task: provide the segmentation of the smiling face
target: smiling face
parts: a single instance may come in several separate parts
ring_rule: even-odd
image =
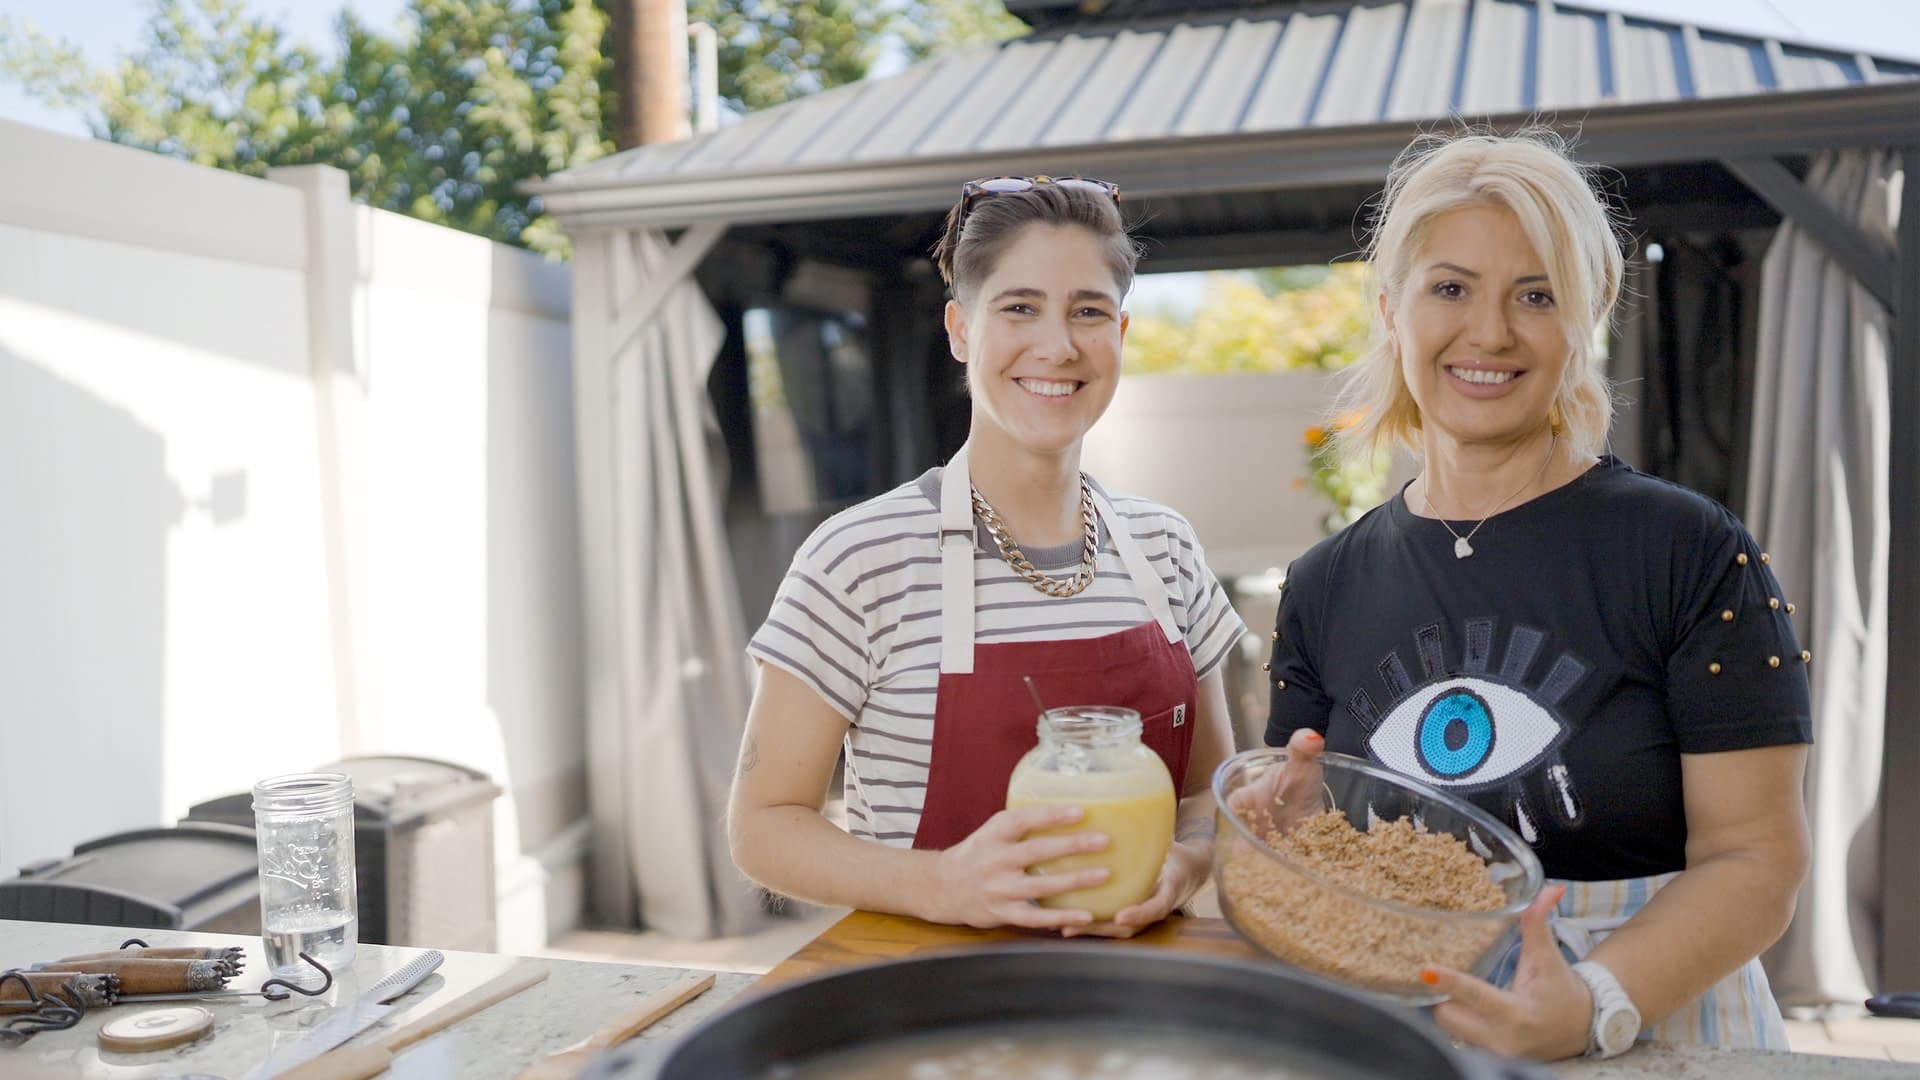
[[[1433,216],[1397,297],[1380,298],[1386,323],[1396,341],[1402,373],[1428,438],[1445,437],[1463,443],[1504,443],[1534,435],[1549,423],[1550,412],[1573,353],[1547,270],[1513,214],[1500,206],[1472,206]]]
[[[1073,449],[1112,401],[1120,368],[1121,348],[1129,317],[1121,309],[1121,290],[1103,241],[1088,228],[1034,223],[1023,228],[1001,252],[996,265],[965,301],[948,303],[945,323],[954,357],[966,364],[973,405],[972,439],[1002,440],[1030,453],[1055,454]]]

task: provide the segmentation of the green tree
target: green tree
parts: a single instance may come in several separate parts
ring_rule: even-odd
[[[753,111],[864,77],[888,49],[898,49],[908,61],[986,41],[1004,40],[1027,32],[1026,25],[1007,13],[1000,0],[688,0],[688,21],[713,25],[719,44],[719,95],[735,113]]]
[[[0,74],[54,107],[82,109],[96,136],[212,166],[259,175],[274,166],[329,163],[348,171],[357,200],[552,254],[565,253],[565,237],[516,184],[594,160],[613,150],[607,12],[594,0],[411,0],[401,32],[382,34],[344,11],[336,24],[338,52],[326,57],[291,40],[278,22],[247,14],[246,0],[155,0],[139,48],[105,68],[91,68],[77,49],[0,15]],[[993,0],[692,0],[688,17],[714,24],[721,43],[721,91],[737,112],[758,109],[862,77],[889,47],[912,59],[976,41],[1006,37],[1025,29]]]
[[[55,107],[83,109],[96,136],[216,167],[263,175],[268,166],[315,161],[331,150],[336,126],[347,119],[327,112],[333,74],[313,52],[292,43],[277,25],[245,15],[244,0],[157,0],[138,49],[110,68],[90,69],[77,49],[0,15],[0,72],[19,82],[32,95]]]
[[[606,15],[589,0],[411,0],[408,32],[389,38],[344,12],[338,20],[339,56],[329,61],[291,40],[276,22],[247,14],[244,0],[156,0],[140,48],[108,69],[89,69],[76,50],[18,23],[0,23],[0,68],[49,104],[83,107],[95,136],[216,167],[263,176],[269,167],[328,162],[349,172],[354,196],[367,204],[548,252],[564,251],[564,239],[533,201],[513,190],[519,181],[590,161],[609,152],[604,91]]]
[[[548,252],[564,250],[564,239],[553,220],[539,215],[538,203],[515,191],[518,182],[593,161],[613,150],[608,128],[614,113],[604,85],[610,63],[603,49],[608,22],[605,12],[589,0],[411,0],[412,33],[399,38],[380,35],[346,12],[339,23],[343,46],[330,101],[353,112],[352,136],[331,161],[351,174],[356,195],[372,205]]]
[[[1328,267],[1279,268],[1254,272],[1221,272],[1210,275],[1205,300],[1189,320],[1139,315],[1132,319],[1124,354],[1127,371],[1170,373],[1264,372],[1300,369],[1336,369],[1352,362],[1364,349],[1370,326],[1370,307],[1365,292],[1366,266],[1360,263],[1343,263]]]

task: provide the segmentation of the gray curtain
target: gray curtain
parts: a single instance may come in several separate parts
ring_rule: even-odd
[[[1794,628],[1813,655],[1811,674],[1816,742],[1805,789],[1813,834],[1813,867],[1788,934],[1764,957],[1775,992],[1786,1007],[1860,1001],[1878,981],[1878,816],[1885,710],[1889,491],[1888,312],[1801,230],[1789,221],[1779,229],[1764,264],[1746,516],[1795,610]],[[1842,218],[1892,250],[1889,187],[1899,159],[1883,152],[1847,151],[1822,154],[1812,164],[1806,185]]]
[[[745,632],[723,520],[728,475],[725,450],[707,390],[708,376],[725,337],[724,327],[690,276],[673,289],[629,345],[614,353],[598,380],[611,400],[592,400],[593,386],[581,387],[579,404],[604,424],[581,424],[607,457],[580,463],[592,497],[611,502],[598,530],[612,558],[588,559],[587,589],[611,591],[598,597],[600,648],[590,651],[589,798],[594,827],[594,908],[603,921],[641,925],[687,939],[751,931],[766,919],[758,894],[733,867],[723,828],[726,796],[750,695]],[[598,316],[601,337],[636,293],[661,277],[669,256],[664,236],[656,232],[619,229],[579,257],[580,290],[605,290],[576,315],[583,322]]]
[[[1643,246],[1628,260],[1609,338],[1606,373],[1615,388],[1616,408],[1610,434],[1608,450],[1631,466],[1650,471],[1644,446],[1650,358],[1652,320],[1647,311],[1649,271]]]

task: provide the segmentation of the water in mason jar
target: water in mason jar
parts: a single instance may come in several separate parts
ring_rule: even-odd
[[[357,917],[334,911],[312,911],[277,915],[263,926],[262,936],[268,968],[277,973],[300,972],[312,973],[312,969],[301,960],[299,954],[305,952],[334,972],[351,963],[357,938]]]
[[[355,898],[354,839],[350,806],[325,818],[261,819],[257,830],[262,936],[269,968],[280,977],[319,979],[318,973],[298,959],[303,950],[331,970],[339,970],[352,963],[358,928]]]

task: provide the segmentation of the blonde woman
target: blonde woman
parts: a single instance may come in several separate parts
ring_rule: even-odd
[[[1809,857],[1800,784],[1812,731],[1805,662],[1766,556],[1732,514],[1706,497],[1639,472],[1606,453],[1612,394],[1591,353],[1596,329],[1610,317],[1622,281],[1622,244],[1604,205],[1554,135],[1534,131],[1421,139],[1395,165],[1370,243],[1379,311],[1374,346],[1353,372],[1345,404],[1365,413],[1344,447],[1361,455],[1391,443],[1418,455],[1421,472],[1398,496],[1301,557],[1290,570],[1277,617],[1268,741],[1357,754],[1470,799],[1510,823],[1539,855],[1552,881],[1522,920],[1522,940],[1489,984],[1462,972],[1430,968],[1422,977],[1450,998],[1434,1016],[1452,1036],[1502,1053],[1544,1059],[1621,1053],[1637,1039],[1787,1050],[1783,1026],[1757,958],[1786,928]]]

